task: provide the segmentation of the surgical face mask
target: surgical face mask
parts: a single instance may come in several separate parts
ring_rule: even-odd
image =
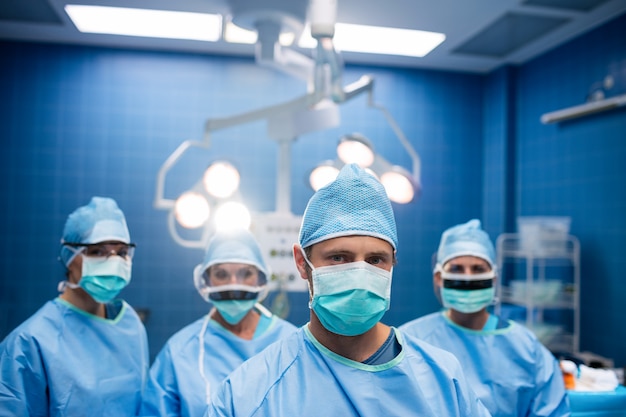
[[[100,257],[93,257],[83,256],[82,269],[82,276],[78,284],[69,283],[65,284],[71,288],[82,288],[96,301],[100,303],[107,303],[114,299],[125,286],[130,282],[132,262],[119,256],[111,256],[106,258]]]
[[[314,268],[305,257],[306,261],[312,269],[312,276],[313,296],[309,306],[314,312],[324,327],[328,330],[339,335],[352,336],[363,334],[372,328],[382,317],[389,307],[392,276],[392,272],[374,266],[364,261]]]
[[[212,287],[206,286],[202,286],[198,289],[200,293],[206,301],[213,303],[216,308],[227,322],[233,325],[239,323],[243,318],[265,294],[266,290],[265,286],[251,286],[239,284],[228,284],[226,285],[220,285]]]
[[[217,301],[213,300],[212,302],[226,322],[232,325],[239,323],[254,306],[257,302],[256,298],[251,300],[227,300]]]
[[[492,303],[495,295],[495,289],[493,286],[494,272],[490,272],[483,274],[476,274],[472,275],[448,273],[442,271],[441,275],[443,282],[441,289],[441,296],[442,304],[447,308],[453,309],[462,313],[473,313],[478,312]]]

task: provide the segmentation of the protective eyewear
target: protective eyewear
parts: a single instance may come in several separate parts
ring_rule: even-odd
[[[444,288],[463,290],[469,290],[490,288],[493,287],[493,282],[496,274],[492,271],[480,274],[460,274],[441,271],[441,275]]]
[[[493,287],[493,279],[488,279],[484,280],[443,280],[443,288],[462,290],[469,290],[484,289]]]
[[[227,290],[212,292],[209,293],[209,299],[217,301],[230,300],[252,300],[258,298],[259,291],[255,288],[253,291],[237,289],[238,290]]]
[[[253,266],[247,266],[239,268],[235,270],[229,270],[219,266],[220,265],[215,265],[204,271],[203,276],[206,281],[207,285],[211,285],[211,281],[213,281],[214,285],[221,285],[235,282],[239,284],[250,284],[252,280],[256,284],[259,278],[259,272],[257,268]]]
[[[198,287],[198,289],[203,298],[207,301],[240,300],[248,300],[265,298],[264,297],[266,290],[266,286],[252,286],[237,284],[230,284],[213,287],[205,286]]]
[[[136,246],[133,242],[128,244],[119,242],[113,243],[108,243],[86,244],[80,243],[64,243],[65,246],[76,249],[85,256],[94,257],[107,258],[114,255],[119,256],[125,259],[132,260]]]

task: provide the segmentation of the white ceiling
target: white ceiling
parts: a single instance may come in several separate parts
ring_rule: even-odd
[[[353,63],[485,73],[506,64],[521,64],[626,12],[626,0],[362,0],[338,0],[337,22],[425,30],[446,33],[447,39],[425,58],[398,57],[342,52],[345,63]],[[217,43],[90,34],[83,34],[77,31],[63,10],[64,4],[88,4],[229,14],[230,8],[228,0],[15,0],[1,0],[0,5],[0,39],[11,40],[93,45],[186,52],[254,56],[254,46],[231,44],[221,41]],[[295,0],[253,0],[275,4]]]

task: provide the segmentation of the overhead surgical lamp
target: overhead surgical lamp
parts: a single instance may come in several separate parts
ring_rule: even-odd
[[[154,203],[156,207],[171,209],[168,224],[170,234],[179,245],[189,247],[201,247],[209,236],[215,231],[232,228],[250,228],[251,214],[242,202],[238,191],[240,178],[238,170],[231,164],[225,161],[217,161],[209,165],[201,179],[189,190],[182,193],[174,200],[161,199]],[[189,240],[183,237],[179,232],[179,228],[190,230],[202,228],[200,239]],[[169,169],[173,160],[169,160],[165,162]],[[176,160],[183,154],[172,155]],[[159,187],[163,187],[164,183],[159,183]],[[159,174],[159,181],[163,178]]]
[[[309,183],[315,192],[318,190],[336,179],[339,173],[341,165],[336,163],[336,161],[324,161],[321,163],[310,172],[309,177]]]
[[[337,147],[337,153],[340,159],[346,164],[356,163],[362,168],[367,168],[371,166],[374,161],[375,156],[372,143],[365,137],[359,134],[355,133],[341,138]]]
[[[235,201],[227,201],[216,208],[215,218],[216,230],[220,230],[240,228],[249,229],[251,222],[251,214],[247,208],[243,203]]]
[[[375,152],[372,142],[362,134],[354,133],[342,137],[337,146],[338,159],[334,161],[324,161],[311,171],[308,182],[315,191],[333,181],[337,176],[341,167],[345,164],[355,163],[377,178],[384,186],[391,201],[401,204],[405,204],[411,202],[420,188],[418,172],[414,175],[402,167],[390,164],[385,158]],[[419,158],[413,162],[419,168]]]
[[[290,207],[291,165],[291,142],[304,133],[336,127],[339,123],[338,106],[315,91],[295,100],[223,119],[211,119],[206,121],[204,142],[185,141],[165,161],[158,174],[155,207],[170,211],[170,233],[179,244],[189,247],[203,248],[209,236],[221,225],[233,223],[228,221],[216,222],[212,212],[229,200],[243,203],[238,188],[240,179],[239,174],[232,164],[225,161],[216,161],[207,168],[202,177],[191,189],[173,200],[164,198],[165,178],[169,171],[190,147],[210,148],[211,132],[263,119],[267,120],[269,136],[277,141],[279,148],[276,201],[276,213],[293,217]],[[352,133],[341,138],[338,147],[338,158],[334,161],[325,161],[312,170],[309,180],[312,188],[316,190],[334,179],[345,162],[357,162],[379,179],[384,186],[391,201],[402,204],[412,201],[420,190],[420,161],[418,155],[385,108],[374,103],[372,98],[373,78],[364,75],[360,80],[345,87],[343,91],[344,102],[365,92],[369,93],[368,106],[381,111],[412,160],[412,171],[392,164],[374,150],[372,142],[363,135]],[[178,226],[185,228],[204,228],[200,239],[186,240],[177,231]],[[249,213],[242,216],[244,226],[253,222],[255,216]],[[352,149],[344,153],[344,146]],[[298,218],[292,222],[297,225]]]
[[[412,177],[408,171],[402,167],[396,165],[391,167],[381,175],[379,178],[385,189],[390,200],[400,204],[406,204],[412,201],[418,188],[416,184],[412,181]]]
[[[283,66],[292,74],[303,75],[314,85],[303,96],[278,104],[224,118],[207,119],[205,124],[203,141],[186,140],[161,165],[157,177],[154,207],[168,211],[168,226],[170,234],[177,243],[186,247],[204,249],[211,235],[221,227],[248,227],[254,233],[263,249],[272,273],[268,283],[284,291],[309,291],[305,280],[300,280],[292,258],[292,244],[297,241],[302,216],[291,213],[291,145],[298,137],[311,132],[335,128],[340,125],[339,106],[363,93],[368,93],[368,107],[381,111],[413,162],[411,171],[393,165],[374,151],[372,143],[360,134],[347,135],[342,139],[343,146],[356,146],[368,159],[354,161],[363,165],[384,184],[391,200],[402,203],[412,201],[420,186],[420,158],[387,110],[373,101],[373,78],[367,75],[347,86],[342,86],[340,60],[332,43],[334,17],[332,5],[337,6],[333,0],[312,0],[313,11],[326,7],[326,11],[311,21],[312,35],[318,41],[317,55],[314,63],[281,49],[279,41],[281,27],[290,22],[293,14],[261,9],[266,4],[250,0],[230,0],[234,10],[240,14],[232,20],[247,23],[258,31],[260,43],[257,57],[261,64],[272,61],[274,65]],[[275,212],[249,212],[239,190],[240,177],[233,165],[225,161],[214,161],[190,189],[179,194],[173,199],[166,196],[165,189],[167,175],[189,149],[196,147],[209,149],[213,132],[261,120],[266,121],[268,137],[276,141],[278,147]],[[327,161],[312,173],[312,184],[315,189],[335,178],[341,167],[357,155],[354,148],[334,161]],[[303,0],[287,4],[301,13]]]
[[[235,167],[229,163],[224,161],[219,161],[210,165],[205,172],[203,178],[203,183],[206,190],[209,194],[217,198],[226,198],[231,196],[239,188],[240,177],[239,173]]]
[[[210,207],[208,201],[199,193],[192,191],[187,191],[175,200],[174,212],[175,218],[182,227],[190,229],[194,229],[200,227],[208,220],[210,213]]]

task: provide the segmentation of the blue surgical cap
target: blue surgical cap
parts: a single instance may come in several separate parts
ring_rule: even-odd
[[[118,241],[126,243],[130,243],[130,237],[129,232],[123,212],[119,208],[114,199],[103,197],[92,197],[91,201],[86,205],[80,207],[68,216],[63,232],[62,243],[75,243],[90,244],[108,241]],[[61,252],[61,259],[67,267],[76,254],[66,247],[62,247]]]
[[[395,250],[397,246],[397,231],[392,207],[385,190],[381,183],[373,176],[365,171],[356,164],[351,164],[343,167],[335,181],[318,190],[310,200],[305,211],[300,230],[299,243],[304,248],[322,241],[338,237],[358,235],[370,236],[382,239],[390,243]]]
[[[487,233],[481,227],[481,222],[475,218],[466,223],[454,226],[443,232],[437,254],[437,264],[442,266],[451,259],[462,256],[473,256],[483,259],[488,262],[493,269],[496,262],[495,250],[492,242]]]
[[[224,263],[238,263],[252,265],[256,267],[260,273],[259,285],[264,285],[267,281],[267,277],[269,272],[258,243],[253,234],[246,229],[234,229],[236,230],[220,231],[215,233],[208,243],[203,262],[201,265],[202,271],[206,271],[211,266]]]

